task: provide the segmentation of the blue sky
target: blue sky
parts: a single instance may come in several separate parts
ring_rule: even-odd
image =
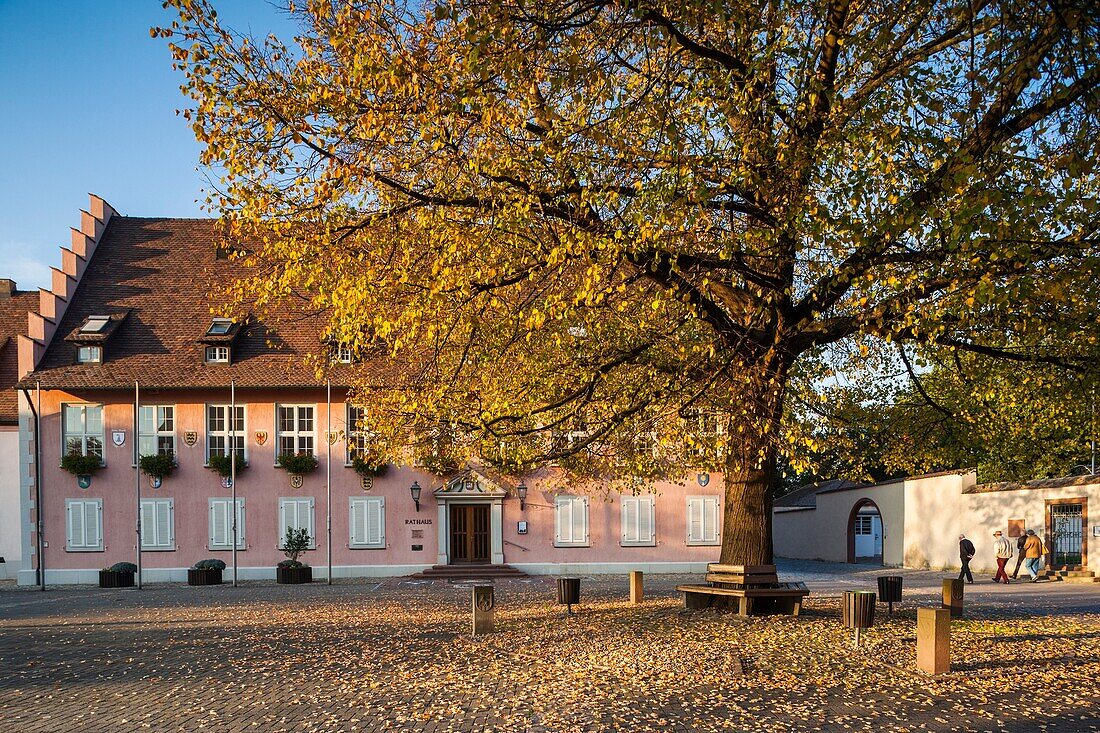
[[[69,228],[79,224],[78,209],[87,208],[89,191],[100,195],[123,214],[139,216],[203,216],[198,202],[204,178],[197,169],[198,146],[184,120],[174,112],[188,103],[179,90],[183,75],[172,70],[166,39],[150,39],[149,27],[167,24],[172,18],[158,0],[0,0],[0,236],[0,277],[13,277],[23,290],[48,284],[48,266],[60,264],[59,247],[69,243]],[[231,27],[261,35],[274,31],[286,38],[294,31],[286,16],[265,0],[214,0],[221,18]]]

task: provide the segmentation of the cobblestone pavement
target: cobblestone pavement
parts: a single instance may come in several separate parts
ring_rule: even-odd
[[[648,576],[644,605],[628,605],[625,578],[584,579],[580,611],[571,618],[556,604],[551,578],[497,581],[497,633],[478,637],[469,636],[470,589],[462,585],[399,579],[291,586],[256,584],[198,588],[154,584],[140,591],[79,588],[47,591],[5,589],[0,595],[0,732],[75,731],[498,731],[540,733],[555,731],[917,731],[1100,731],[1100,621],[1097,591],[1050,587],[1041,617],[1002,594],[973,597],[966,620],[954,623],[955,672],[931,681],[913,671],[914,606],[937,589],[939,574],[905,578],[914,588],[892,620],[881,613],[858,651],[840,624],[836,587],[861,580],[862,569],[802,563],[782,565],[783,577],[804,576],[817,591],[800,618],[742,618],[717,611],[684,612],[673,587],[687,577]],[[1093,614],[1079,611],[1089,597]]]

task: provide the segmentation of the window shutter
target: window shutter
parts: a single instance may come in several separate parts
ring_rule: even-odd
[[[157,547],[171,548],[173,546],[172,527],[172,501],[170,500],[160,500],[156,504]]]
[[[77,536],[77,518],[78,514],[76,510],[77,506],[76,502],[70,501],[67,504],[67,545],[70,549],[75,546],[75,540]],[[79,513],[79,521],[83,521],[83,514],[81,510]]]
[[[377,548],[385,548],[384,497],[371,497],[366,500],[365,509],[365,515],[366,545]]]
[[[303,500],[299,512],[305,511],[307,524],[311,545],[316,547],[316,538],[314,522],[314,511],[315,503],[313,499]],[[299,517],[302,518],[300,513]]]
[[[225,524],[224,520],[225,516],[222,508],[223,504],[223,500],[211,499],[209,505],[209,547],[214,548],[226,544],[226,539]]]
[[[574,542],[581,543],[586,543],[588,540],[587,505],[587,498],[575,497],[572,502],[573,504],[572,512],[573,526],[572,534]]]
[[[574,540],[572,533],[573,525],[572,517],[573,513],[573,505],[570,497],[559,497],[556,502],[557,518],[556,516],[557,540],[561,543],[572,543]]]
[[[689,498],[687,507],[688,509],[688,543],[697,543],[702,542],[702,500],[699,498]]]
[[[85,540],[84,546],[90,548],[99,548],[101,545],[101,514],[102,506],[100,501],[88,501],[84,503],[84,512],[85,516],[84,520]]]
[[[237,541],[238,549],[246,547],[245,522],[245,505],[243,499],[238,499],[236,506],[237,534]],[[232,529],[230,528],[227,539],[227,544],[232,543]],[[228,514],[228,502],[227,504],[227,516]]]
[[[622,500],[622,514],[621,518],[622,532],[622,541],[625,543],[636,543],[640,541],[639,532],[639,499],[636,497],[624,497]]]
[[[718,501],[717,497],[707,497],[704,501],[703,536],[703,540],[708,543],[716,543],[718,540]]]
[[[157,543],[155,533],[155,502],[148,500],[142,500],[140,504],[140,513],[141,543],[143,548],[155,547]]]
[[[654,529],[654,518],[655,506],[653,497],[647,497],[638,499],[638,518],[637,541],[640,544],[653,544],[655,540]]]
[[[359,499],[353,498],[350,503],[350,516],[349,520],[350,528],[350,539],[349,543],[351,547],[359,547],[367,544],[367,532],[366,528],[367,518],[367,503],[365,499]]]
[[[284,548],[284,540],[288,527],[293,526],[290,524],[291,518],[291,507],[294,506],[296,510],[296,504],[292,504],[292,502],[287,500],[280,500],[280,526],[278,540],[278,548]]]

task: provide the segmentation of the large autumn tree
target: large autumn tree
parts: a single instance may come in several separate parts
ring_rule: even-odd
[[[782,426],[790,405],[828,377],[821,365],[846,343],[871,354],[896,342],[926,343],[1018,359],[1046,358],[1012,346],[1049,312],[1075,309],[1072,283],[1097,279],[1097,164],[1100,10],[1092,2],[953,0],[818,1],[466,0],[431,2],[313,0],[290,6],[302,29],[294,41],[249,38],[222,27],[208,0],[169,0],[179,16],[164,30],[194,106],[185,111],[203,147],[202,162],[219,175],[208,202],[242,241],[254,276],[238,284],[235,295],[251,309],[325,313],[331,338],[368,358],[354,384],[379,446],[470,454],[519,470],[552,459],[578,477],[683,475],[685,470],[720,470],[726,485],[722,560],[749,564],[771,561],[770,489],[780,453],[797,463],[814,436]]]

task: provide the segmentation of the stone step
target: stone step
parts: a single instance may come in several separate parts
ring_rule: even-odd
[[[1100,578],[1096,577],[1093,575],[1084,576],[1066,577],[1061,579],[1061,582],[1079,584],[1085,584],[1100,583]]]
[[[507,564],[501,565],[471,565],[467,566],[455,565],[437,565],[408,577],[418,579],[460,580],[477,579],[510,578],[526,578],[527,574]]]

